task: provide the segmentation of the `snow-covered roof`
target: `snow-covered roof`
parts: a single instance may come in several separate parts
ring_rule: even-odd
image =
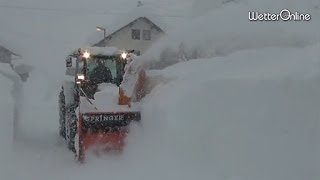
[[[104,47],[89,46],[85,47],[82,47],[76,50],[74,50],[71,54],[70,52],[71,57],[73,55],[78,55],[79,50],[83,53],[87,51],[88,52],[93,55],[111,56],[118,55],[122,53],[122,51],[115,47]]]
[[[163,31],[165,32],[167,31],[172,27],[184,21],[184,18],[179,16],[167,15],[166,16],[167,12],[158,8],[155,8],[151,6],[147,5],[142,5],[144,6],[136,7],[131,11],[127,13],[121,14],[115,18],[114,18],[112,22],[109,23],[104,25],[103,27],[106,28],[106,37],[107,37],[121,29],[125,27],[136,20],[140,18],[145,18],[145,19],[150,21]],[[91,45],[95,45],[103,39],[101,36],[101,32],[96,32],[88,39],[87,43]]]
[[[19,56],[20,58],[19,52],[14,48],[13,44],[9,43],[10,42],[6,40],[2,37],[0,37],[0,47],[2,47],[9,51],[10,51],[11,54],[17,56]]]

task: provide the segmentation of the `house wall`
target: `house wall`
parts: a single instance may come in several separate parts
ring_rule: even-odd
[[[10,63],[12,59],[12,55],[11,52],[4,48],[5,47],[0,46],[0,63]]]
[[[116,47],[120,49],[131,50],[137,50],[141,52],[142,55],[155,41],[156,41],[161,37],[163,36],[163,32],[153,27],[154,25],[151,24],[142,19],[140,19],[131,25],[126,27],[120,31],[115,34],[114,34],[112,38],[106,40],[104,45],[107,46]],[[140,29],[140,40],[136,40],[132,39],[132,29]],[[151,40],[143,40],[142,30],[151,30]]]

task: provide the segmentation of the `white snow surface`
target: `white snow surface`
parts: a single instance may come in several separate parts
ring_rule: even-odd
[[[169,67],[161,71],[152,72],[153,76],[161,75],[172,80],[156,87],[144,101],[144,120],[148,120],[145,124],[154,124],[154,129],[159,129],[155,134],[151,129],[149,133],[157,136],[162,143],[156,147],[160,149],[164,146],[171,152],[176,152],[175,157],[181,164],[174,166],[193,175],[199,175],[200,179],[291,179],[319,179],[319,134],[319,104],[320,57],[318,53],[320,46],[318,45],[302,49],[286,48],[288,49],[271,48],[243,51],[225,57],[210,59],[199,59]],[[195,179],[191,177],[187,178],[182,175],[177,179]]]
[[[104,84],[100,84],[98,88],[99,92],[95,93],[94,96],[94,100],[92,99],[88,99],[84,97],[81,97],[80,112],[82,113],[95,112],[99,113],[104,112],[133,112],[140,111],[140,107],[139,103],[132,104],[131,108],[125,105],[118,105],[119,95],[119,87],[113,84],[106,83]]]
[[[137,83],[139,79],[139,73],[142,69],[142,64],[139,60],[138,57],[132,54],[129,54],[128,58],[127,56],[127,63],[125,67],[124,68],[125,72],[123,76],[123,80],[121,84],[120,83],[120,87],[123,91],[126,96],[131,98],[131,100],[135,100],[134,99],[133,95],[135,94],[135,88]]]
[[[0,140],[1,145],[0,148],[0,172],[1,176],[7,177],[8,173],[12,170],[11,158],[10,160],[12,150],[13,140],[13,135],[14,131],[13,131],[14,109],[14,101],[12,95],[12,90],[14,83],[11,77],[15,77],[14,73],[10,72],[11,71],[7,68],[11,68],[9,66],[5,66],[1,63],[0,70],[0,85],[1,83],[0,90],[1,94],[0,99]]]

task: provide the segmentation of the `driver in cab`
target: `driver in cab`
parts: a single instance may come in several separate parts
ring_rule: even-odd
[[[97,67],[95,67],[90,75],[90,77],[89,79],[92,85],[97,85],[103,83],[112,83],[113,81],[112,73],[111,72],[109,68],[105,66],[105,65],[102,60],[97,60]]]

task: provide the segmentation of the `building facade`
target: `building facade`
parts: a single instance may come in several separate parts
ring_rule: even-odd
[[[152,22],[152,21],[145,17],[140,17],[112,33],[93,46],[106,47],[104,46],[115,47],[125,50],[134,50],[138,55],[142,54],[156,41],[164,35],[164,31],[158,26]]]

